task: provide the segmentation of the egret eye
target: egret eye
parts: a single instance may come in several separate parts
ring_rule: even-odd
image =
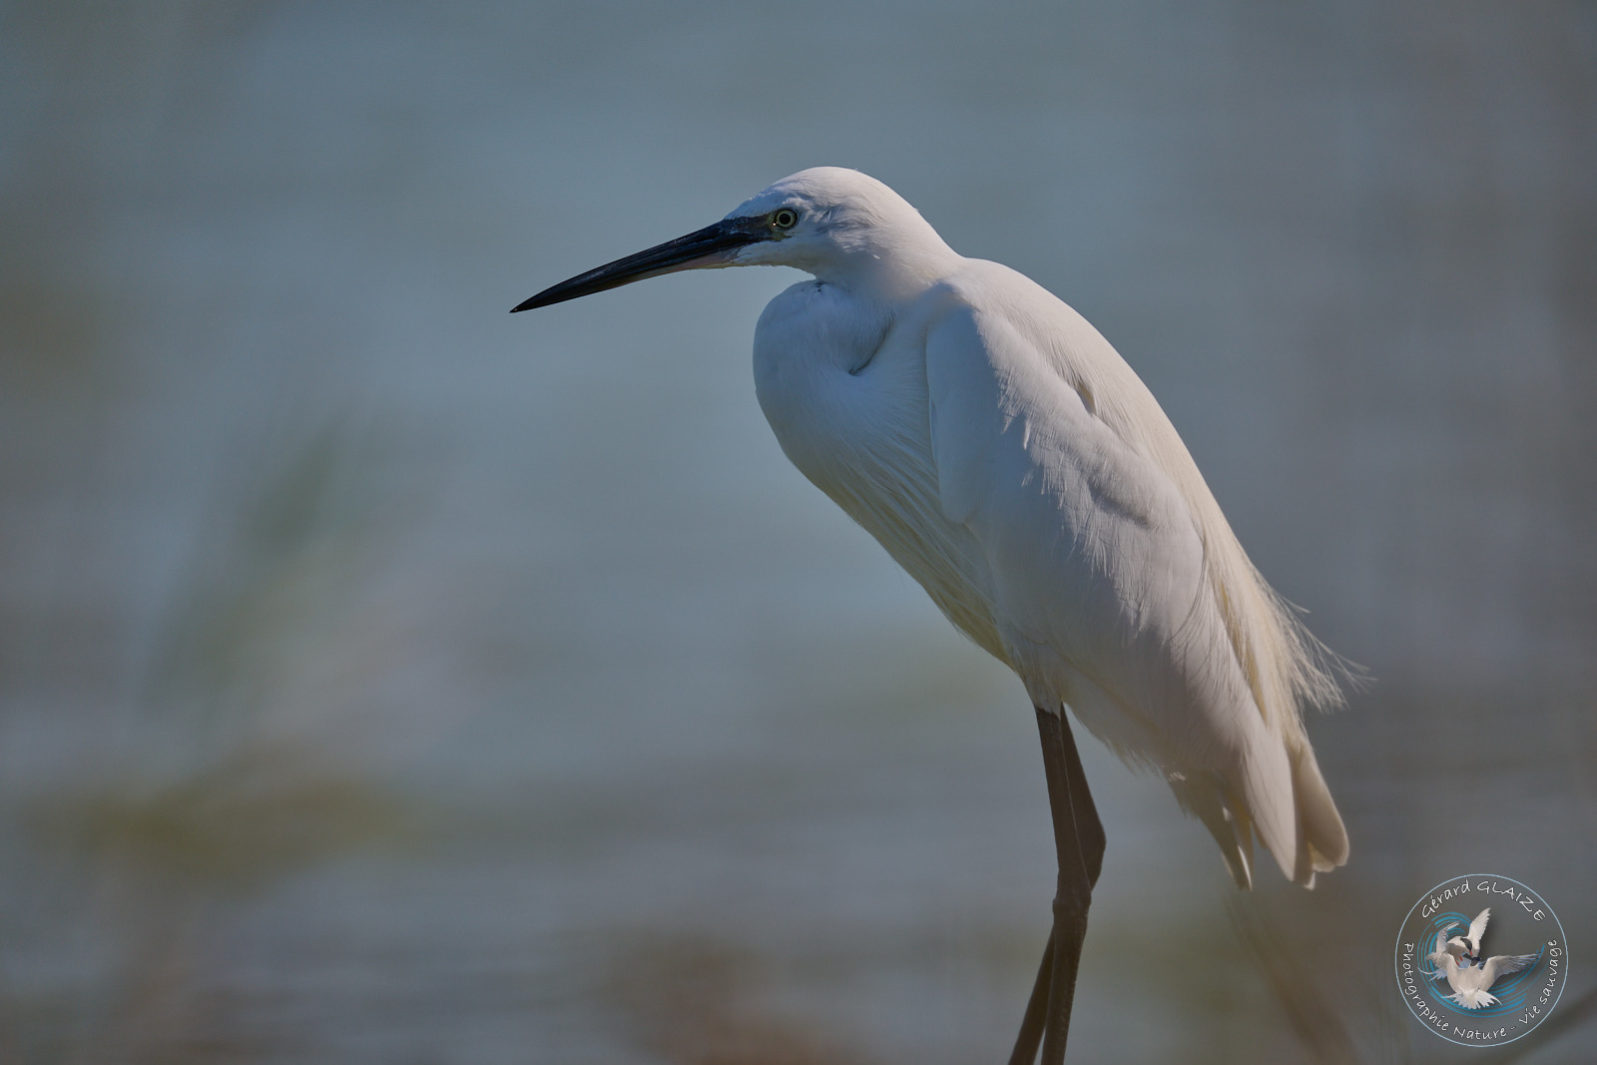
[[[771,222],[774,227],[781,230],[787,230],[793,228],[798,220],[797,212],[789,208],[780,208],[771,215]]]

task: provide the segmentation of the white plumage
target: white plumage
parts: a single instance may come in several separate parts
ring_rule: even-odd
[[[1036,708],[1059,866],[1051,931],[1010,1062],[1062,1062],[1092,890],[1099,877],[1106,839],[1064,713],[1065,707],[1131,764],[1155,768],[1213,835],[1238,885],[1250,886],[1255,834],[1291,880],[1306,886],[1347,859],[1348,839],[1303,730],[1301,705],[1335,701],[1337,687],[1321,664],[1322,650],[1253,568],[1173,427],[1143,383],[1094,328],[1053,295],[1007,267],[957,255],[907,202],[875,179],[847,169],[816,167],[775,183],[711,226],[578,275],[525,300],[515,311],[545,306],[675,270],[738,265],[796,266],[815,278],[788,288],[768,305],[755,331],[754,366],[758,399],[785,453],[802,472],[875,537],[922,586],[954,625],[1018,673]]]
[[[1491,911],[1489,907],[1483,909],[1472,921],[1465,936],[1461,937],[1453,937],[1448,941],[1450,946],[1455,940],[1466,954],[1478,957],[1480,953],[1482,940],[1489,922]]]
[[[1499,979],[1530,967],[1539,959],[1537,954],[1491,956],[1482,963],[1472,963],[1466,953],[1478,955],[1489,911],[1484,909],[1471,925],[1469,939],[1473,944],[1473,951],[1463,936],[1448,936],[1455,924],[1438,932],[1428,959],[1434,967],[1430,977],[1434,980],[1445,980],[1453,992],[1448,998],[1460,1006],[1471,1009],[1487,1008],[1497,1004],[1499,999],[1489,991]]]
[[[819,167],[784,179],[736,209],[728,218],[760,217],[786,205],[801,217],[789,238],[745,246],[726,265],[761,263],[798,266],[817,278],[788,288],[767,306],[755,333],[755,378],[759,400],[785,452],[800,470],[882,543],[956,626],[1018,673],[1037,707],[1066,707],[1126,760],[1163,771],[1181,803],[1210,829],[1239,885],[1249,885],[1254,831],[1290,879],[1303,884],[1347,860],[1348,840],[1302,727],[1299,705],[1332,701],[1337,689],[1318,661],[1318,646],[1253,568],[1175,430],[1147,388],[1101,335],[1069,306],[1012,269],[955,254],[911,206],[880,182],[853,171]]]

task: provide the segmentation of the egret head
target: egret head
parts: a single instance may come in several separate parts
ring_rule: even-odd
[[[647,278],[684,270],[746,265],[781,265],[805,270],[824,281],[869,284],[887,291],[930,281],[955,255],[917,211],[886,185],[856,170],[817,166],[784,178],[752,197],[716,224],[593,269],[546,289],[514,308],[518,311],[549,305]]]

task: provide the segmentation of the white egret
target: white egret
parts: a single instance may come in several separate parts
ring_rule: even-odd
[[[854,170],[827,167],[804,170],[765,189],[713,225],[556,284],[514,308],[520,312],[685,269],[753,265],[793,266],[814,276],[785,290],[764,309],[753,340],[757,399],[790,461],[888,549],[958,629],[1015,671],[1030,694],[1040,730],[1059,868],[1051,932],[1011,1062],[1062,1061],[1085,923],[1106,842],[1063,708],[1130,763],[1163,773],[1180,803],[1212,833],[1237,884],[1250,885],[1255,835],[1290,880],[1303,885],[1347,860],[1348,838],[1303,729],[1301,708],[1338,698],[1319,646],[1251,564],[1175,430],[1147,388],[1104,338],[1073,309],[1013,269],[956,254],[912,206],[883,184]]]

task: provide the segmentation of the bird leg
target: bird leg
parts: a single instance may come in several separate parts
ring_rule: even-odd
[[[1037,714],[1058,859],[1058,881],[1053,907],[1053,924],[1009,1065],[1032,1065],[1041,1043],[1044,1065],[1058,1065],[1063,1061],[1076,978],[1093,888],[1100,874],[1106,842],[1071,731],[1062,709],[1057,713],[1038,708]]]
[[[1033,1065],[1046,1025],[1048,992],[1050,987],[1054,953],[1054,937],[1051,929],[1036,978],[1030,995],[1010,1061],[1010,1065]]]

